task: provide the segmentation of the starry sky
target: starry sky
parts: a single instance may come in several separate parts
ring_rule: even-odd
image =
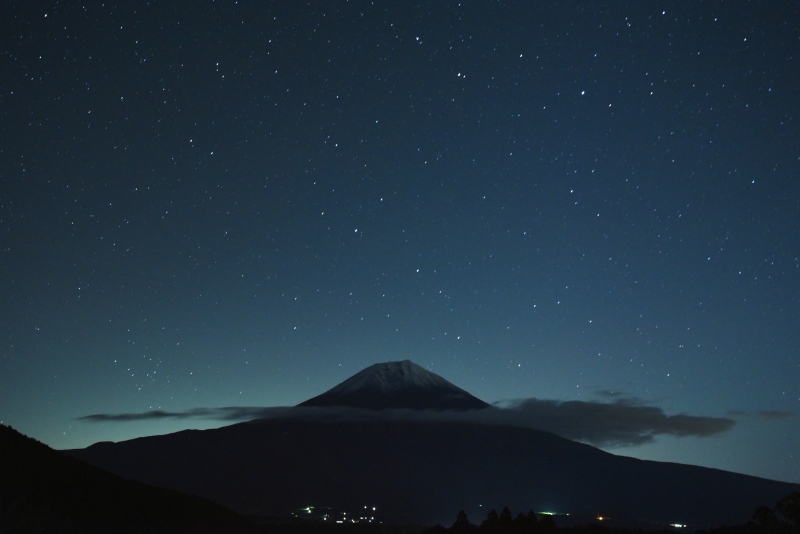
[[[715,422],[709,430],[644,429],[647,440],[587,440],[618,454],[707,466],[800,483],[800,207],[800,13],[795,2],[403,1],[232,1],[116,2],[5,2],[0,19],[0,420],[55,448],[83,447],[95,442],[226,424],[220,410],[289,406],[315,396],[375,362],[410,359],[488,402],[561,410],[575,406],[598,425],[609,409],[630,422],[645,413]]]

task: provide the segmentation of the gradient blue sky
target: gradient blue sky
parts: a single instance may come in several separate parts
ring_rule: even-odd
[[[213,418],[155,418],[96,422],[81,416],[231,406],[287,406],[315,396],[372,363],[409,358],[488,402],[531,398],[658,407],[664,414],[733,419],[734,428],[705,437],[658,435],[647,444],[606,449],[642,458],[687,462],[800,483],[800,97],[800,15],[794,2],[285,2],[137,2],[130,5],[8,2],[3,6],[0,93],[0,420],[58,449],[223,423]]]

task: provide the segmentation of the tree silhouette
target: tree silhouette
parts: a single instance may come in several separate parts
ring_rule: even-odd
[[[473,526],[469,521],[467,515],[463,509],[457,515],[456,519],[452,526],[450,530],[455,533],[462,534],[467,533],[472,530]]]
[[[800,531],[800,492],[793,492],[780,500],[776,505],[776,507],[780,514],[786,518],[796,531]]]
[[[481,524],[480,529],[482,533],[491,534],[498,534],[500,529],[499,528],[499,524],[500,522],[498,513],[493,509],[491,509],[484,520]]]
[[[514,520],[513,530],[514,534],[531,534],[537,531],[537,517],[533,511],[529,511],[527,515],[520,512]]]
[[[526,514],[520,513],[514,518],[510,509],[506,505],[499,514],[492,508],[480,526],[480,534],[536,534],[540,532],[544,533],[557,529],[552,517],[547,517],[540,522],[534,512],[530,511]],[[456,521],[458,524],[461,513]],[[466,514],[462,520],[466,521]]]
[[[513,517],[511,512],[508,506],[505,506],[502,510],[499,516],[498,524],[500,532],[505,533],[509,533],[513,526]]]
[[[558,528],[552,515],[544,515],[538,523],[540,532],[552,532],[558,530]]]
[[[780,523],[772,509],[767,506],[759,506],[755,511],[753,515],[753,520],[755,524],[764,529],[776,529]]]
[[[528,523],[531,527],[535,527],[538,521],[537,518],[536,514],[531,510],[529,510],[528,515],[527,513],[526,519]]]

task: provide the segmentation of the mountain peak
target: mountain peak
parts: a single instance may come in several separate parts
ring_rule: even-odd
[[[322,407],[341,406],[371,409],[399,409],[466,410],[487,408],[489,405],[438,375],[429,371],[409,360],[378,363],[364,369],[328,391],[298,405]]]

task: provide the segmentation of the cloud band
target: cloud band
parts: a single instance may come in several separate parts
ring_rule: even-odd
[[[726,432],[736,425],[733,418],[698,416],[684,414],[668,415],[660,408],[642,404],[634,399],[618,398],[612,402],[558,401],[527,398],[481,410],[464,412],[445,412],[402,410],[378,411],[343,408],[280,407],[276,408],[248,407],[197,408],[181,411],[156,410],[134,413],[109,414],[103,413],[84,416],[78,420],[93,422],[127,422],[172,419],[200,419],[233,422],[265,418],[299,417],[304,418],[365,420],[388,417],[403,420],[454,421],[516,426],[546,431],[571,439],[602,447],[635,446],[651,442],[659,435],[682,437],[708,437]]]

